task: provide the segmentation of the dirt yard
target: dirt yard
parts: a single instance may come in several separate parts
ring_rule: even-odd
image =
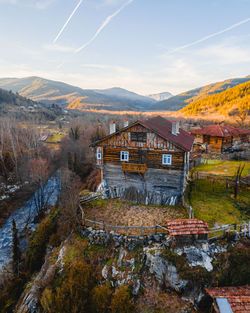
[[[166,225],[166,219],[173,219],[186,218],[188,217],[185,209],[179,206],[150,206],[138,205],[131,203],[119,200],[97,200],[85,206],[84,210],[86,218],[100,222],[105,222],[105,229],[107,224],[115,226],[148,226],[153,227],[158,224],[163,226]],[[139,229],[132,229],[126,230],[119,230],[120,233],[125,233],[131,235],[138,235],[141,230]],[[144,230],[144,234],[154,232],[153,228],[150,230]]]

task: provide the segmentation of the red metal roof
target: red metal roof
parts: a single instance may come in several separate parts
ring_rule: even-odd
[[[208,234],[209,232],[208,225],[205,221],[198,219],[181,219],[179,220],[167,220],[167,224],[166,228],[168,229],[170,235],[174,236],[179,235],[183,235],[202,234]]]
[[[205,289],[208,294],[214,299],[219,298],[227,298],[228,302],[229,302],[232,309],[233,313],[249,313],[250,311],[250,285],[245,285],[247,286],[233,287],[221,287],[207,288]]]
[[[239,135],[250,134],[250,130],[239,128],[227,125],[215,124],[217,125],[210,125],[199,129],[195,129],[191,130],[191,133],[194,134],[208,135],[212,136],[221,137],[238,136]]]
[[[164,118],[160,117],[162,116],[158,116],[153,118],[145,120],[140,120],[139,123],[147,128],[148,128],[152,130],[164,138],[178,145],[180,147],[185,149],[183,150],[191,151],[194,139],[194,136],[192,135],[180,128],[179,130],[179,134],[177,135],[172,134],[172,123]],[[174,121],[175,123],[178,121]]]
[[[180,127],[178,135],[173,135],[172,132],[172,123],[164,118],[160,117],[162,116],[158,116],[145,120],[139,120],[134,123],[133,124],[123,128],[118,131],[103,138],[90,145],[90,146],[94,146],[100,142],[118,134],[125,130],[126,130],[133,126],[137,124],[139,124],[151,130],[156,133],[160,136],[187,151],[191,151],[193,143],[195,137],[187,132],[183,130]]]

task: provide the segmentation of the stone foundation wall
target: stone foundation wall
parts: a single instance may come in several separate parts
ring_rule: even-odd
[[[103,230],[96,230],[90,227],[84,229],[82,233],[83,237],[87,238],[89,243],[91,244],[107,246],[113,244],[116,248],[121,247],[127,248],[128,250],[132,250],[137,247],[145,247],[155,243],[159,243],[167,247],[170,245],[171,241],[168,234],[150,234],[146,236],[133,237],[120,234],[116,233],[113,231],[107,232]]]

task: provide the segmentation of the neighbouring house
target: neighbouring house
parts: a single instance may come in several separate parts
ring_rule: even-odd
[[[208,240],[209,229],[208,226],[207,222],[204,221],[199,219],[181,219],[177,220],[167,220],[166,227],[169,233],[169,236],[179,243],[185,243],[200,240]]]
[[[175,204],[183,194],[186,180],[189,169],[189,156],[193,146],[194,136],[181,129],[178,121],[171,122],[159,116],[145,120],[139,120],[129,125],[127,120],[125,120],[124,127],[117,132],[115,122],[110,122],[110,134],[92,144],[96,152],[97,165],[101,170],[101,174],[103,183],[108,190],[111,198],[118,197],[147,204]]]
[[[194,152],[198,150],[203,151],[207,153],[212,152],[218,153],[229,152],[235,151],[242,150],[248,146],[249,140],[250,130],[246,129],[239,128],[227,125],[221,124],[214,125],[210,125],[208,126],[190,130],[190,133],[195,136],[194,148]]]
[[[208,294],[213,300],[212,307],[210,311],[212,313],[250,313],[250,285],[245,286],[235,287],[222,287],[206,288],[205,290]]]

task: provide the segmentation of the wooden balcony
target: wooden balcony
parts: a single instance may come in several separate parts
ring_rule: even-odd
[[[143,174],[145,173],[147,169],[147,165],[145,164],[139,164],[123,162],[122,165],[122,171],[126,172],[135,173],[139,173]]]

